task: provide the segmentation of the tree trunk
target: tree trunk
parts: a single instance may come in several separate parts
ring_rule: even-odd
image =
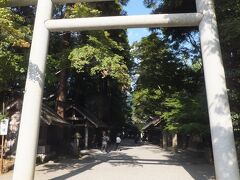
[[[57,94],[56,105],[56,111],[59,116],[63,118],[65,118],[64,111],[65,110],[64,105],[66,97],[66,70],[64,69],[60,72],[59,77],[59,82]],[[63,126],[59,126],[56,141],[60,142],[59,143],[60,148],[62,146],[61,142],[63,142],[64,136],[64,130]]]
[[[66,97],[66,69],[63,69],[60,73],[59,79],[59,83],[58,92],[57,99],[56,110],[57,114],[63,118],[64,118],[64,104]]]

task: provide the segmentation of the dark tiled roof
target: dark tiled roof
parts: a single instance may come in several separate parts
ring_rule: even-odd
[[[103,122],[101,121],[94,115],[86,109],[83,107],[75,105],[71,105],[67,107],[66,110],[67,111],[71,110],[72,109],[76,111],[80,114],[85,118],[92,124],[97,128],[102,127],[107,127],[107,125]]]
[[[46,124],[51,125],[51,124],[55,125],[59,124],[68,125],[72,125],[66,121],[62,118],[55,112],[49,107],[47,105],[43,104],[42,103],[41,113],[41,117],[40,115],[41,120],[45,122]]]
[[[46,104],[42,103],[41,114],[40,119],[44,122],[49,125],[72,125],[66,121],[62,118],[55,112],[49,107]],[[6,106],[6,111],[10,111],[15,108],[20,110],[22,105],[22,100],[16,100],[10,103]]]

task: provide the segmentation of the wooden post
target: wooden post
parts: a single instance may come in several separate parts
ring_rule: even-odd
[[[1,175],[3,172],[3,160],[4,162],[3,157],[4,143],[4,135],[2,135],[2,140],[1,153],[1,158],[0,171]]]
[[[165,149],[166,150],[168,146],[168,136],[167,131],[164,131],[162,132],[163,136],[163,149]]]
[[[3,116],[5,113],[5,103],[3,99],[2,112]]]
[[[88,149],[88,126],[86,122],[85,127],[85,149]]]

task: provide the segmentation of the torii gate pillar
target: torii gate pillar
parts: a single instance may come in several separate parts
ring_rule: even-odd
[[[225,76],[218,34],[216,17],[215,13],[213,0],[196,0],[197,9],[198,13],[203,13],[203,18],[199,26],[201,45],[203,64],[204,68],[205,80],[207,96],[209,116],[213,150],[216,180],[240,180],[239,171],[234,139],[232,122],[231,117],[228,98],[226,84]]]
[[[52,18],[52,11],[53,5],[51,0],[38,0],[37,8],[34,27],[33,36],[30,55],[29,62],[27,78],[25,87],[25,91],[21,119],[21,123],[19,132],[17,148],[17,153],[14,168],[13,180],[33,180],[34,178],[35,166],[39,132],[41,107],[42,97],[44,87],[45,71],[46,60],[48,52],[49,35],[49,31],[45,26],[45,21]]]

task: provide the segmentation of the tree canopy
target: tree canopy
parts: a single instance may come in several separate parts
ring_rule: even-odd
[[[161,117],[166,123],[166,128],[175,131],[182,131],[189,132],[189,130],[197,132],[202,132],[203,126],[208,133],[208,125],[207,108],[203,74],[200,49],[200,45],[198,29],[193,27],[185,28],[156,28],[150,29],[153,34],[158,34],[158,38],[165,42],[165,49],[172,53],[171,57],[174,57],[175,62],[178,62],[177,66],[178,70],[182,70],[180,78],[172,84],[176,87],[181,84],[181,88],[175,88],[174,91],[169,90],[165,91],[161,88],[156,96],[156,88],[151,91],[148,85],[152,82],[148,79],[143,88],[142,79],[148,75],[153,74],[153,79],[159,79],[155,81],[160,82],[163,76],[154,72],[157,66],[157,61],[150,65],[145,62],[149,62],[147,55],[154,52],[156,48],[152,48],[145,56],[141,56],[138,74],[139,78],[136,84],[136,89],[133,96],[134,112],[135,118],[144,122],[149,121],[149,116],[143,116],[146,110],[149,115]],[[239,0],[229,1],[215,1],[215,3],[222,51],[228,87],[230,100],[232,117],[237,130],[239,126],[239,113],[238,109],[239,99],[239,78],[238,74],[239,45],[237,40],[240,36],[237,30],[239,25]],[[155,0],[144,0],[145,6],[152,9],[152,13],[179,13],[196,12],[195,0],[184,0],[177,1],[165,0],[161,1]],[[148,58],[151,59],[158,59],[158,56],[165,57],[158,50],[155,55]],[[165,79],[159,87],[168,86],[171,81]],[[165,70],[171,74],[175,74],[170,67]],[[144,43],[147,39],[143,39],[140,43]],[[144,49],[140,49],[139,52],[144,52]],[[153,99],[158,102],[152,103]],[[136,48],[141,48],[138,44]],[[147,69],[144,74],[144,69]],[[141,66],[148,66],[144,68]],[[148,45],[152,43],[150,41]],[[142,110],[140,107],[144,107]]]
[[[68,103],[76,103],[86,107],[100,119],[108,123],[118,124],[124,123],[129,117],[129,108],[126,101],[127,97],[127,91],[130,85],[130,79],[129,70],[131,66],[130,48],[128,44],[126,30],[111,30],[107,31],[93,31],[75,32],[51,33],[50,43],[44,92],[44,98],[48,100],[49,105],[53,107],[56,105],[57,110],[63,108]],[[8,91],[16,91],[17,89],[23,92],[28,61],[35,11],[35,7],[23,7],[19,8],[0,8],[0,36],[1,40],[0,49],[0,76],[1,92]],[[81,3],[62,5],[57,5],[54,9],[53,18],[68,18],[97,16],[124,15],[125,13],[122,8],[122,4],[126,4],[127,0],[123,0],[119,3],[112,2],[90,3]],[[5,92],[2,97],[6,95]]]
[[[195,26],[185,28],[151,28],[149,36],[134,44],[131,50],[128,42],[126,30],[112,30],[72,32],[51,33],[44,94],[45,99],[49,99],[49,104],[60,106],[69,102],[80,104],[90,109],[101,119],[116,126],[123,123],[132,117],[135,123],[144,124],[151,121],[151,117],[161,118],[164,123],[164,128],[170,131],[176,132],[205,134],[209,132],[208,124],[207,107],[205,91],[198,30]],[[32,32],[35,13],[35,7],[25,7],[15,8],[0,8],[0,93],[11,90],[19,90],[23,91],[29,54],[29,49],[31,45]],[[240,114],[239,108],[240,101],[239,60],[240,25],[239,21],[240,13],[240,0],[222,0],[215,2],[223,57],[226,74],[229,98],[236,132],[240,124]],[[124,15],[123,6],[127,4],[128,0],[121,0],[120,3],[112,2],[63,4],[55,6],[53,15],[54,19],[80,17]],[[152,9],[152,13],[173,13],[196,12],[195,0],[144,0],[145,6]],[[129,95],[129,91],[131,84],[132,67],[138,79],[133,86],[132,100]],[[5,3],[5,0],[0,0],[0,3]],[[132,113],[130,105],[132,105]]]
[[[204,133],[203,128],[208,132],[206,100],[202,99],[204,95],[203,93],[201,75],[201,69],[194,66],[185,64],[183,59],[179,58],[175,54],[171,47],[164,38],[161,38],[157,33],[153,33],[134,45],[134,57],[137,58],[140,62],[137,72],[139,76],[133,96],[134,116],[136,123],[145,123],[152,120],[150,117],[161,118],[165,124],[165,129],[174,132],[182,132],[189,133],[193,132]]]
[[[30,26],[26,23],[26,19],[20,15],[15,12],[14,9],[6,8],[0,8],[0,41],[1,39],[0,46],[0,87],[1,87],[0,91],[3,91],[12,87],[15,87],[18,83],[20,84],[23,77],[18,74],[23,74],[26,70],[26,62],[24,61],[27,55],[27,52],[30,46],[30,42],[31,38],[30,39],[31,30]],[[20,82],[15,82],[17,78]]]

